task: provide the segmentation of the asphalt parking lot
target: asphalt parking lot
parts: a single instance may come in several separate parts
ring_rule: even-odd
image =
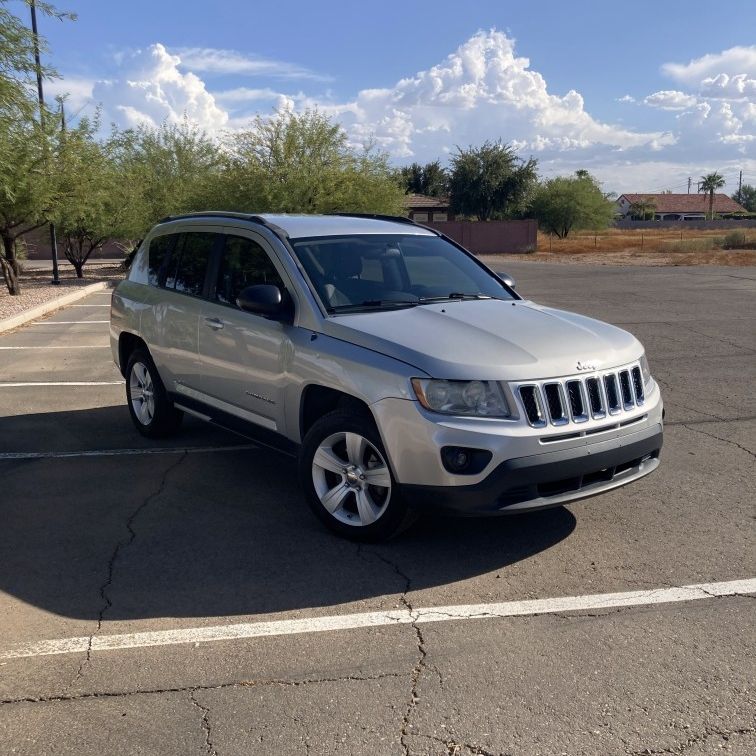
[[[623,325],[642,339],[665,397],[667,422],[661,469],[636,484],[569,507],[519,517],[490,520],[425,520],[389,544],[360,546],[332,537],[309,513],[296,484],[294,461],[190,419],[172,441],[148,442],[133,431],[108,346],[108,293],[100,293],[0,338],[0,752],[18,754],[547,754],[756,753],[756,600],[756,268],[594,267],[512,262],[508,267],[524,296]]]

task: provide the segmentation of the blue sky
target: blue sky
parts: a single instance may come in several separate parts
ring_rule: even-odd
[[[614,191],[646,191],[680,187],[687,179],[715,169],[725,173],[729,191],[742,168],[745,180],[756,184],[756,1],[750,0],[612,3],[600,2],[384,2],[377,6],[352,2],[274,2],[134,0],[125,3],[72,0],[62,6],[79,14],[76,22],[63,24],[44,18],[41,31],[50,40],[50,58],[64,78],[50,86],[51,93],[70,92],[68,110],[90,112],[100,103],[105,119],[126,127],[140,121],[176,120],[186,115],[211,132],[244,127],[255,113],[269,114],[275,106],[299,110],[316,106],[342,123],[355,145],[370,140],[390,154],[395,164],[439,158],[445,162],[454,147],[500,137],[539,159],[543,174],[554,175],[586,166]]]

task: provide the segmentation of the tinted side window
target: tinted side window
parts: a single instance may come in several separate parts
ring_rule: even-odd
[[[186,232],[182,237],[173,254],[169,274],[166,280],[166,288],[173,288],[177,291],[194,295],[202,295],[207,267],[217,235],[212,233],[192,232]]]
[[[282,280],[268,255],[262,247],[251,239],[227,235],[221,260],[216,290],[216,300],[221,303],[236,306],[236,300],[240,292],[248,286],[259,284],[271,284],[276,285],[283,290],[285,288]]]
[[[150,242],[148,252],[149,260],[148,283],[155,286],[159,284],[159,277],[162,266],[176,238],[176,234],[169,234],[154,238]]]

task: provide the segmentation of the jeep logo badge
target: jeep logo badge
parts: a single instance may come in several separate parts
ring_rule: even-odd
[[[594,362],[584,361],[578,361],[576,366],[578,371],[594,371],[598,369],[598,364]]]

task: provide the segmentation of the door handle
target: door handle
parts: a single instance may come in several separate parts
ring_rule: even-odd
[[[224,324],[223,321],[217,318],[209,317],[204,318],[205,325],[214,330],[220,330],[224,328]]]

